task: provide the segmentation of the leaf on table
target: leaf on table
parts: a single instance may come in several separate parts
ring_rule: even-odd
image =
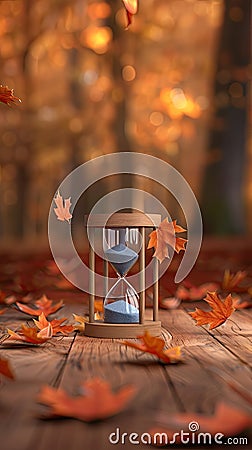
[[[15,378],[9,362],[9,361],[5,359],[0,357],[0,374],[10,379],[14,379]]]
[[[76,330],[82,332],[85,330],[85,324],[90,321],[88,316],[83,316],[77,315],[73,313],[73,316],[77,324],[74,325],[74,330]],[[94,316],[94,320],[101,320],[102,318],[101,314],[99,312],[95,312]]]
[[[212,292],[217,290],[219,286],[218,285],[218,284],[212,282],[208,282],[197,286],[192,285],[187,287],[183,285],[179,286],[176,292],[175,297],[176,297],[184,301],[196,301],[201,300],[206,296],[207,292]]]
[[[138,337],[143,343],[137,343],[130,341],[124,341],[120,343],[136,349],[141,351],[145,353],[149,353],[154,355],[158,357],[158,359],[167,364],[171,364],[180,362],[182,358],[181,357],[181,351],[180,347],[176,347],[165,349],[165,342],[163,338],[158,337],[150,335],[147,330],[144,335]]]
[[[247,309],[252,308],[252,301],[250,300],[243,299],[239,296],[236,295],[235,298],[233,295],[233,304],[235,308],[235,309],[239,310],[243,309]]]
[[[160,223],[158,228],[150,233],[150,238],[147,249],[154,248],[155,250],[153,257],[157,258],[160,263],[166,258],[169,258],[169,247],[173,248],[178,254],[181,250],[185,250],[185,244],[187,241],[187,239],[176,237],[176,233],[181,233],[187,230],[176,224],[176,220],[169,222],[167,218]]]
[[[56,203],[56,208],[54,208],[54,211],[59,221],[66,221],[70,223],[70,219],[72,218],[72,215],[69,210],[71,205],[71,197],[67,198],[68,199],[63,199],[59,192],[58,190],[57,196],[54,199],[55,205]]]
[[[199,414],[193,412],[189,413],[176,414],[171,416],[165,416],[162,412],[157,419],[157,425],[148,431],[152,437],[152,444],[159,446],[164,446],[164,438],[161,442],[161,437],[160,432],[167,436],[169,442],[171,442],[175,433],[179,433],[176,437],[176,444],[181,443],[181,435],[180,430],[188,431],[189,437],[192,432],[189,428],[190,424],[200,425],[198,431],[193,431],[193,434],[196,435],[203,432],[211,434],[212,440],[217,433],[222,433],[225,437],[234,436],[242,432],[252,425],[252,419],[251,414],[235,406],[232,406],[222,401],[217,404],[213,415]],[[194,442],[197,442],[197,437],[194,436]],[[202,439],[198,442],[201,443]]]
[[[167,297],[165,298],[160,300],[159,305],[160,308],[163,309],[177,309],[179,306],[182,300],[176,297]]]
[[[21,330],[18,330],[18,332],[15,332],[9,329],[7,330],[9,335],[9,339],[33,344],[42,344],[52,337],[52,328],[50,322],[47,327],[42,330],[38,332],[38,331],[37,327],[30,327],[23,324],[21,326]]]
[[[0,102],[1,102],[9,106],[13,103],[14,104],[21,102],[21,99],[15,96],[14,95],[14,90],[9,88],[10,87],[6,86],[0,85]]]
[[[48,299],[46,295],[43,295],[40,299],[36,300],[35,303],[36,309],[30,307],[19,302],[15,302],[20,310],[25,313],[34,316],[39,316],[43,312],[46,317],[51,314],[55,313],[57,311],[63,306],[63,302],[62,300],[54,304],[53,305],[52,300]]]
[[[112,416],[122,411],[133,397],[136,392],[136,388],[131,385],[123,387],[114,393],[109,383],[99,378],[94,378],[80,384],[83,394],[78,396],[72,397],[62,389],[56,389],[46,385],[42,389],[38,397],[39,402],[48,406],[51,408],[50,417],[59,416],[75,418],[86,422],[90,422],[107,418]]]
[[[231,294],[230,294],[223,299],[215,292],[208,292],[206,297],[204,299],[209,305],[212,309],[209,311],[204,311],[198,308],[196,308],[194,312],[189,312],[190,315],[197,321],[197,325],[210,325],[209,330],[216,328],[226,322],[226,321],[235,310],[234,303]]]
[[[136,14],[138,10],[138,0],[121,0],[123,1],[126,12],[127,17],[127,21],[126,30],[131,25],[132,21],[132,16]]]
[[[222,289],[226,291],[231,291],[238,287],[240,287],[240,283],[246,278],[247,274],[247,272],[245,271],[239,271],[232,274],[229,269],[225,270],[222,282]]]
[[[40,315],[38,320],[34,319],[33,320],[38,329],[42,331],[43,330],[47,328],[49,324],[49,322],[52,328],[52,336],[54,336],[58,333],[60,333],[64,335],[68,335],[74,331],[74,327],[71,325],[62,325],[67,319],[68,318],[54,319],[50,322],[47,320],[43,312]]]

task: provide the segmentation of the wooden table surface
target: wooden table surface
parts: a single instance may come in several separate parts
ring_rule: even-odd
[[[220,375],[230,377],[252,393],[251,367],[252,361],[251,309],[236,311],[232,317],[236,324],[229,322],[223,327],[210,331],[205,327],[198,327],[188,314],[188,310],[193,310],[195,305],[183,302],[176,310],[161,310],[162,334],[169,347],[178,345],[182,347],[184,363],[176,365],[165,365],[158,362],[154,356],[141,353],[131,348],[120,345],[116,340],[88,338],[77,331],[66,337],[54,337],[48,342],[39,346],[21,345],[8,340],[7,328],[16,329],[30,317],[12,308],[0,317],[0,356],[9,360],[16,377],[13,382],[2,378],[0,386],[0,450],[94,450],[145,448],[150,448],[145,444],[133,445],[125,438],[125,443],[111,444],[108,436],[119,427],[121,433],[145,433],[155,425],[157,416],[162,412],[167,418],[176,413],[183,412],[194,413],[213,414],[215,405],[221,400],[251,414],[252,406],[238,394],[231,390]],[[73,419],[42,419],[46,408],[35,400],[43,384],[65,389],[69,393],[75,395],[81,382],[97,376],[109,381],[115,390],[126,384],[134,384],[137,388],[136,398],[120,414],[102,421],[90,424]],[[64,298],[65,306],[54,315],[54,317],[72,317],[72,313],[83,314],[88,313],[88,306],[80,292],[69,293],[60,291],[57,298]],[[229,445],[229,448],[251,448],[251,436],[247,429],[240,436],[250,438],[250,445]],[[175,448],[196,448],[180,445]],[[219,444],[210,448],[222,448]]]

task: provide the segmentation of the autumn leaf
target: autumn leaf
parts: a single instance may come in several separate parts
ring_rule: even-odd
[[[208,433],[214,438],[215,435],[221,433],[225,436],[235,436],[245,430],[252,425],[252,419],[251,414],[235,406],[232,406],[224,402],[219,402],[216,406],[215,411],[213,415],[200,414],[191,412],[191,413],[176,414],[171,416],[165,416],[162,412],[157,419],[158,424],[149,431],[152,437],[152,444],[159,446],[165,446],[164,438],[161,442],[162,435],[159,433],[164,433],[167,437],[168,442],[171,442],[176,432],[177,432],[176,444],[181,443],[181,435],[180,430],[188,431],[188,436],[192,430],[187,426],[194,423],[196,427],[199,426],[198,430],[192,432],[196,435],[203,432]],[[197,437],[194,436],[194,442],[197,442]]]
[[[83,332],[85,329],[85,324],[90,321],[88,316],[82,316],[74,314],[72,315],[77,323],[74,327],[74,330],[79,330],[77,331]],[[97,311],[94,315],[94,320],[101,320],[102,318],[101,314]]]
[[[218,285],[215,283],[209,282],[196,286],[192,285],[187,287],[183,285],[179,286],[176,292],[175,297],[176,297],[184,301],[194,301],[201,300],[206,296],[207,292],[210,292],[215,291],[218,289]]]
[[[14,104],[21,102],[21,99],[15,96],[14,95],[14,91],[13,89],[9,89],[8,86],[6,86],[0,85],[0,102],[1,102],[9,106],[13,103]]]
[[[67,199],[63,199],[58,190],[57,196],[54,199],[55,203],[57,207],[53,209],[55,210],[54,211],[58,219],[57,220],[70,222],[70,220],[72,217],[72,215],[69,210],[71,205],[71,197],[70,197]]]
[[[38,332],[37,327],[30,327],[23,324],[22,324],[21,328],[22,329],[17,332],[15,332],[9,329],[7,330],[10,337],[8,338],[11,340],[15,340],[27,343],[36,344],[41,344],[45,342],[52,337],[52,328],[50,322],[47,327]]]
[[[245,271],[239,271],[233,274],[229,271],[231,270],[225,270],[222,282],[222,289],[226,291],[231,291],[238,287],[239,287],[240,283],[246,278],[247,274],[247,272]]]
[[[90,422],[107,418],[116,414],[123,410],[134,395],[136,391],[135,386],[126,386],[122,388],[115,393],[113,392],[109,383],[99,378],[93,378],[93,379],[86,381],[81,384],[82,395],[73,397],[68,395],[63,389],[56,389],[46,385],[42,388],[37,401],[48,406],[51,408],[51,412],[50,416],[59,416],[75,418],[86,422]]]
[[[104,311],[104,304],[103,300],[95,300],[94,303],[94,308],[95,312],[103,313]]]
[[[161,338],[150,335],[147,330],[144,335],[138,337],[143,343],[137,343],[130,341],[124,341],[120,343],[131,347],[146,353],[152,354],[156,356],[163,362],[167,364],[177,363],[177,362],[181,361],[181,351],[180,347],[176,347],[168,349],[165,349],[165,341]]]
[[[246,309],[252,308],[252,301],[248,300],[244,300],[237,296],[233,297],[233,305],[237,310]]]
[[[210,325],[209,330],[214,329],[226,322],[226,321],[235,310],[234,302],[230,293],[226,298],[222,300],[216,292],[208,292],[206,297],[204,299],[209,305],[213,309],[209,311],[204,311],[198,308],[193,312],[188,313],[197,321],[197,325]]]
[[[75,328],[71,325],[62,325],[67,319],[68,318],[55,319],[50,322],[47,320],[43,312],[39,315],[39,320],[33,319],[33,320],[38,329],[42,331],[43,330],[47,328],[49,324],[49,322],[52,328],[52,336],[57,335],[55,334],[60,333],[64,335],[68,335],[68,334],[73,332]]]
[[[154,247],[155,251],[152,257],[156,257],[159,261],[161,263],[166,257],[169,258],[169,252],[168,247],[170,247],[176,251],[178,254],[180,250],[185,250],[185,244],[187,240],[183,238],[177,237],[175,233],[181,233],[185,231],[182,227],[176,224],[176,220],[169,222],[167,218],[160,223],[159,227],[150,234],[150,238],[147,249]]]
[[[2,315],[6,312],[7,308],[2,308],[4,309],[0,309],[0,315]]]
[[[131,25],[132,21],[132,16],[136,14],[138,10],[138,0],[121,0],[123,1],[126,12],[127,17],[127,21],[126,30]]]
[[[15,378],[12,370],[10,366],[9,361],[3,358],[0,358],[0,374],[10,379],[14,379]]]
[[[57,311],[63,306],[63,302],[62,300],[57,303],[56,302],[53,306],[52,301],[53,300],[48,299],[46,295],[43,295],[41,298],[35,301],[36,309],[30,307],[19,302],[15,302],[20,310],[25,313],[31,315],[35,316],[39,316],[43,312],[46,317],[51,314],[55,313]]]

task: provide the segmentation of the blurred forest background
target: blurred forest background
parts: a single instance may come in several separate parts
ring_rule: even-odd
[[[205,234],[249,234],[252,230],[252,198],[251,73],[251,0],[140,0],[138,13],[129,29],[125,30],[126,16],[122,0],[0,0],[0,84],[10,86],[23,103],[13,108],[0,103],[0,242],[44,242],[47,237],[47,215],[56,189],[65,176],[76,167],[88,160],[107,153],[122,151],[137,151],[157,156],[176,167],[190,184],[198,199],[203,213]],[[102,194],[128,183],[137,188],[148,190],[159,197],[175,219],[179,216],[177,206],[167,193],[147,180],[134,177],[123,180],[115,176],[92,188],[83,205],[83,213],[88,211]]]

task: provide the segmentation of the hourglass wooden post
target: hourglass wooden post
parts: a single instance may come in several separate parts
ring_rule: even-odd
[[[89,256],[89,265],[90,269],[89,284],[91,293],[89,300],[89,320],[85,328],[85,335],[93,337],[108,338],[134,338],[148,331],[153,335],[161,335],[161,323],[158,319],[158,261],[153,257],[147,270],[152,270],[151,278],[153,289],[153,303],[152,320],[147,320],[145,316],[146,269],[146,230],[149,229],[149,233],[161,223],[161,216],[157,214],[146,214],[139,212],[131,213],[115,213],[109,217],[105,214],[93,214],[88,217],[89,232],[94,235],[96,229],[102,229],[104,263],[103,264],[104,288],[105,292],[104,299],[104,320],[95,320],[94,302],[95,298],[95,251],[90,245]],[[109,265],[113,268],[118,278],[109,278]],[[135,272],[135,266],[139,269],[137,273],[129,274],[131,269]],[[115,281],[109,288],[111,281]],[[134,282],[132,286],[131,279]],[[140,247],[136,248],[139,243]]]

